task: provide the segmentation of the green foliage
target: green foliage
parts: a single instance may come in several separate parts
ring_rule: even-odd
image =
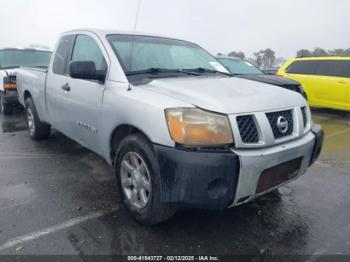
[[[245,56],[244,52],[240,51],[239,52],[233,51],[229,53],[228,56],[236,57],[241,59],[245,59],[246,56]]]
[[[346,49],[337,48],[326,51],[327,50],[318,47],[311,51],[307,49],[302,49],[298,51],[297,52],[297,56],[300,57],[307,57],[312,56],[316,57],[323,56],[350,56],[350,48]]]

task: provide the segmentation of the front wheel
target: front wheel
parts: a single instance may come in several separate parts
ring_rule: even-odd
[[[145,137],[139,134],[132,134],[124,139],[120,144],[117,150],[114,169],[123,203],[131,217],[141,224],[152,225],[159,223],[173,216],[177,209],[175,205],[161,202],[160,190],[160,177],[158,163],[151,144]]]
[[[31,138],[35,140],[39,140],[48,138],[50,135],[51,130],[51,126],[45,123],[41,122],[38,116],[36,108],[32,99],[33,98],[27,98],[25,102],[25,108],[27,124],[29,132]]]

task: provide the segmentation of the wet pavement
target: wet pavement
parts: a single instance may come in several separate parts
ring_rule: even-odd
[[[334,254],[350,254],[350,114],[332,111],[318,110],[313,113],[315,122],[322,124],[326,133],[325,146],[319,161],[301,178],[281,188],[279,192],[262,198],[256,202],[221,212],[197,210],[187,210],[178,214],[172,219],[161,225],[153,227],[140,226],[130,219],[121,205],[111,168],[99,157],[57,132],[53,132],[52,136],[49,140],[37,142],[30,140],[25,127],[23,113],[19,111],[9,117],[0,116],[0,254],[71,254],[75,255],[102,254],[142,254],[193,254],[280,254],[317,255]]]

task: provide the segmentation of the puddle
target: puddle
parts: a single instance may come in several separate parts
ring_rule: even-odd
[[[8,116],[1,115],[0,118],[0,131],[2,131],[4,133],[10,133],[14,132],[23,131],[27,129],[27,126],[25,121],[25,117],[23,113],[16,113],[16,114]]]

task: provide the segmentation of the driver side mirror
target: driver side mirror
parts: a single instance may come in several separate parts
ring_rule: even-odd
[[[69,75],[73,78],[77,79],[92,80],[97,80],[101,82],[104,82],[106,77],[106,73],[105,71],[101,72],[96,70],[96,66],[94,62],[92,61],[73,61],[69,63]]]

